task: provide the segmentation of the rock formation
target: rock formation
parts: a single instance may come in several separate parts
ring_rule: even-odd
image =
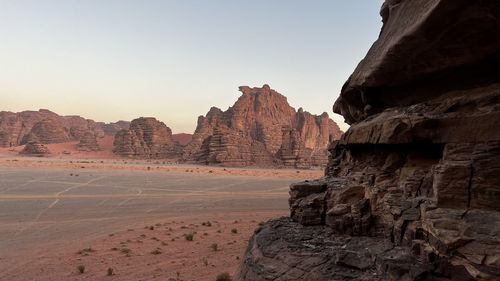
[[[53,143],[79,140],[89,132],[93,133],[98,138],[104,137],[104,129],[110,130],[108,126],[112,127],[119,123],[106,124],[94,122],[93,120],[87,119],[77,116],[61,116],[48,110],[42,109],[38,111],[25,111],[17,113],[4,111],[0,112],[0,147],[10,147],[25,144],[30,141],[37,141],[43,143]],[[118,126],[124,125],[120,122]]]
[[[152,158],[156,159],[161,158],[174,158],[180,156],[182,147],[173,140],[171,129],[161,122],[151,117],[141,117],[132,121],[128,130],[121,130],[117,132],[115,136],[113,152],[121,156],[143,158]]]
[[[60,120],[54,119],[44,119],[34,124],[29,133],[23,137],[21,142],[22,144],[34,141],[39,142],[44,144],[68,142],[70,139],[70,132],[63,125]],[[75,130],[72,131],[75,133]]]
[[[245,86],[239,88],[242,94],[235,104],[225,112],[213,106],[206,116],[199,116],[198,125],[190,143],[186,146],[183,158],[187,161],[205,164],[218,164],[230,166],[242,166],[257,165],[261,166],[282,165],[294,167],[307,167],[326,164],[327,158],[327,148],[331,140],[339,138],[342,133],[336,124],[324,113],[320,116],[316,116],[302,110],[301,108],[297,111],[288,104],[286,97],[271,89],[267,84],[260,88],[252,88]]]
[[[191,142],[192,138],[192,134],[183,133],[179,133],[177,134],[173,134],[172,136],[173,140],[183,146],[185,146]]]
[[[239,276],[239,281],[332,280],[500,280],[500,75],[500,1],[432,0],[386,0],[381,11],[384,24],[379,37],[344,86],[333,110],[342,114],[351,127],[330,149],[331,154],[324,178],[290,185],[290,218],[282,218],[266,223],[251,238]]]
[[[121,120],[116,122],[108,123],[98,122],[99,126],[103,129],[104,134],[107,135],[114,136],[117,132],[121,130],[125,130],[129,129],[130,125],[130,122]]]
[[[33,141],[29,141],[25,146],[22,151],[18,152],[21,154],[29,156],[33,156],[42,157],[50,154],[50,152],[48,148],[44,145],[38,142]]]
[[[89,151],[87,152],[94,151],[99,151],[101,150],[96,137],[94,133],[90,132],[86,132],[80,139],[80,141],[77,145],[77,150],[82,151]]]

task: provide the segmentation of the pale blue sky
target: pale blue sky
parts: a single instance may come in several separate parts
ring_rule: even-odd
[[[18,111],[31,109],[46,108],[61,114],[76,114],[99,121],[129,120],[142,116],[153,116],[163,121],[176,132],[191,132],[195,129],[197,116],[204,115],[212,105],[224,109],[233,104],[239,95],[237,89],[239,85],[260,86],[266,83],[287,97],[290,104],[295,108],[302,107],[315,115],[327,111],[338,123],[344,119],[333,114],[331,108],[343,84],[378,35],[381,25],[379,10],[383,0],[135,0],[0,0],[0,110]]]

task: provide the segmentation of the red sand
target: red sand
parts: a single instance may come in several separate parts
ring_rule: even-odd
[[[217,213],[208,211],[201,214],[186,214],[181,218],[160,220],[154,217],[149,221],[131,221],[109,234],[89,238],[92,242],[86,247],[54,247],[50,245],[39,245],[39,250],[47,254],[26,257],[25,262],[10,262],[0,257],[0,260],[8,270],[0,274],[2,280],[135,280],[198,280],[214,280],[219,273],[228,272],[234,277],[241,262],[249,238],[260,222],[287,214],[287,209],[282,211],[256,212],[239,212]],[[23,147],[16,147],[12,149],[0,148],[0,167],[5,167],[38,170],[82,170],[149,171],[155,173],[190,173],[213,177],[237,177],[242,176],[249,177],[303,180],[321,177],[324,171],[318,170],[266,169],[254,168],[230,168],[176,164],[166,161],[131,160],[117,157],[111,153],[112,138],[101,139],[101,146],[105,150],[98,152],[80,152],[75,150],[76,142],[47,145],[53,154],[49,157],[24,157],[17,154]],[[186,240],[184,234],[194,233],[193,241]],[[85,272],[81,275],[76,268],[80,265],[85,266]],[[113,275],[107,276],[108,267],[113,269]],[[201,225],[209,220],[211,226]]]

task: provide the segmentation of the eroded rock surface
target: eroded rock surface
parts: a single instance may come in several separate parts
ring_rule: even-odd
[[[94,133],[90,132],[86,132],[80,139],[80,141],[77,145],[77,150],[82,151],[100,151],[101,149],[99,145],[98,141]]]
[[[39,142],[31,141],[32,142],[28,142],[24,147],[23,150],[19,152],[20,154],[28,156],[34,156],[41,157],[49,155],[51,153],[47,147]]]
[[[290,219],[269,222],[256,232],[247,251],[239,279],[247,281],[276,280],[500,280],[500,76],[496,73],[500,63],[500,1],[427,0],[393,0],[384,2],[381,13],[384,23],[380,36],[346,83],[333,110],[342,114],[352,126],[332,147],[324,178],[290,185]],[[366,243],[360,247],[350,247],[349,243],[360,239]]]
[[[78,116],[61,116],[55,113],[45,109],[41,109],[38,111],[25,111],[16,113],[4,111],[0,112],[0,147],[11,147],[21,145],[33,141],[47,144],[81,140],[89,132],[93,133],[98,139],[105,135],[105,128],[109,131],[111,127],[125,125],[119,122],[111,124],[107,124],[98,122]]]
[[[225,112],[213,106],[206,116],[199,116],[197,127],[191,142],[187,146],[183,157],[186,161],[205,164],[218,164],[230,166],[247,166],[251,165],[268,166],[279,165],[293,167],[305,167],[326,165],[327,159],[327,147],[331,141],[339,138],[342,133],[336,124],[324,113],[318,117],[300,109],[297,111],[288,104],[286,97],[271,89],[267,84],[260,88],[252,88],[245,86],[239,88],[242,94],[235,104]]]
[[[132,121],[128,130],[121,130],[117,132],[115,136],[113,152],[121,156],[143,158],[152,158],[156,159],[163,158],[172,158],[180,156],[182,149],[180,145],[173,140],[171,129],[162,122],[150,117],[141,117]]]

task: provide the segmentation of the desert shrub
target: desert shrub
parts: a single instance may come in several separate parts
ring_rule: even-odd
[[[185,239],[188,241],[193,241],[194,237],[194,233],[191,232],[191,233],[184,234]]]
[[[211,248],[213,252],[218,251],[218,244],[216,243],[212,243],[214,244],[211,244],[210,248]]]
[[[216,281],[233,281],[233,280],[229,274],[230,273],[224,272],[220,274],[216,277]]]
[[[120,251],[125,254],[130,254],[131,253],[131,249],[127,248],[122,248]]]
[[[114,273],[114,269],[110,267],[107,269],[107,276],[112,276]]]
[[[238,233],[238,230],[235,228],[234,227],[231,231],[231,233],[236,234]]]
[[[90,253],[95,252],[95,250],[90,247],[89,248],[85,248],[77,252],[78,254],[86,256],[87,255]]]
[[[77,269],[80,274],[83,274],[85,271],[85,266],[83,265],[79,265],[78,264]]]
[[[152,252],[151,250],[151,254],[156,255],[162,254],[162,252],[160,248],[158,248],[154,249]]]

